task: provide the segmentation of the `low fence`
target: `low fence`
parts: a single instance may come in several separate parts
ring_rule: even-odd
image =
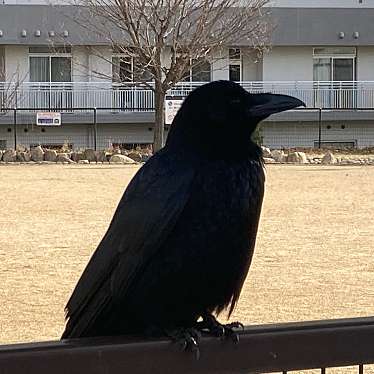
[[[319,369],[324,374],[327,368],[351,366],[355,366],[356,372],[360,374],[371,372],[373,368],[365,365],[374,364],[374,318],[358,318],[354,319],[331,320],[247,327],[240,335],[240,341],[236,344],[231,341],[224,341],[217,338],[204,337],[200,343],[200,359],[190,352],[181,352],[177,345],[165,340],[141,341],[134,339],[114,338],[81,339],[52,342],[0,346],[0,374],[67,374],[120,374],[124,373],[139,374],[177,374],[224,374],[286,372],[296,370]]]
[[[105,149],[115,146],[125,147],[129,145],[148,144],[153,143],[154,119],[154,110],[140,107],[133,108],[111,107],[96,108],[90,107],[78,107],[67,112],[68,108],[60,108],[55,110],[62,113],[62,126],[36,126],[36,112],[51,111],[48,107],[39,107],[37,111],[31,106],[30,108],[5,108],[0,116],[0,149],[15,148],[19,145],[28,146],[41,145],[52,148],[59,148],[64,144],[76,149],[82,148]],[[329,109],[325,108],[301,108],[273,115],[261,124],[259,134],[262,144],[274,149],[302,147],[309,148],[357,148],[374,147],[374,108],[364,108]]]

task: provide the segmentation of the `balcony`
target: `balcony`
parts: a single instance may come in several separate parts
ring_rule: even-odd
[[[42,109],[57,110],[64,112],[83,111],[87,108],[104,108],[110,111],[148,112],[154,110],[154,97],[151,89],[134,84],[113,84],[109,82],[80,82],[58,83],[30,82],[19,85],[4,82],[0,82],[0,108],[14,108],[34,110]],[[334,82],[286,81],[272,82],[258,81],[240,83],[245,89],[251,92],[269,92],[287,94],[297,97],[304,101],[309,108],[339,109],[374,108],[374,81]],[[198,82],[191,83],[180,83],[167,93],[173,96],[186,96],[191,90],[204,83]]]

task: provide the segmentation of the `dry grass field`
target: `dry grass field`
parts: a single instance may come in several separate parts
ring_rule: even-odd
[[[267,169],[267,187],[256,252],[238,307],[232,318],[249,324],[374,315],[374,197],[374,167],[337,167],[269,165]],[[106,229],[122,192],[138,168],[131,166],[86,165],[66,166],[62,165],[10,165],[0,167],[1,212],[0,219],[0,343],[58,339],[64,327],[64,306],[80,274]]]

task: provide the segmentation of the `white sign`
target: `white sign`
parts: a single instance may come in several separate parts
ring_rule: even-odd
[[[37,112],[36,124],[40,126],[60,126],[61,124],[61,113],[53,112]]]
[[[167,96],[165,102],[165,124],[170,125],[172,122],[183,102],[184,98],[179,96],[175,97]]]

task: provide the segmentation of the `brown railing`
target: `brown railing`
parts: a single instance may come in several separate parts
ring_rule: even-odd
[[[6,374],[92,374],[143,374],[147,373],[158,374],[172,373],[177,374],[198,373],[220,374],[286,372],[291,370],[314,369],[321,369],[321,373],[325,373],[325,368],[357,365],[357,373],[364,373],[366,364],[374,364],[374,318],[361,318],[267,325],[247,327],[240,335],[240,342],[224,341],[217,338],[203,337],[200,343],[200,358],[196,360],[196,354],[181,351],[177,345],[166,340],[140,340],[124,338],[84,339],[0,346],[0,374]]]

